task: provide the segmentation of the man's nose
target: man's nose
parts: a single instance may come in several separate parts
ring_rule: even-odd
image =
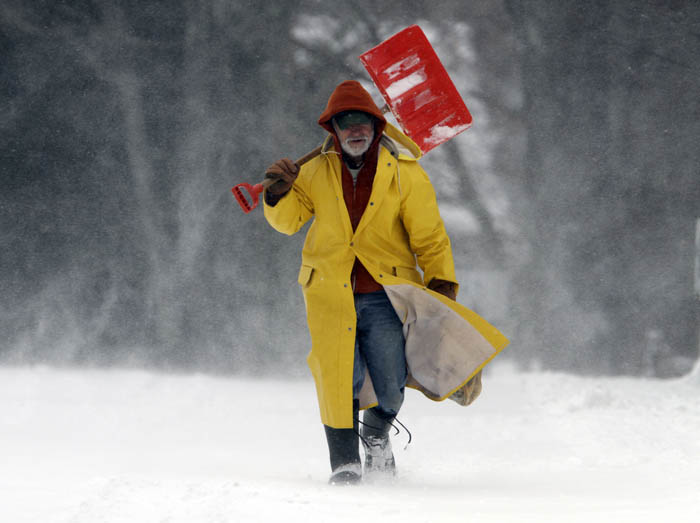
[[[351,133],[356,133],[354,134],[360,133],[364,134],[366,130],[366,126],[361,124],[353,124],[348,128]]]

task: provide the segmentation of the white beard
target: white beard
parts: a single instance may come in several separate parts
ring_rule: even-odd
[[[351,142],[352,138],[349,138],[342,142],[341,145],[343,151],[352,157],[359,157],[363,155],[369,148],[374,137],[374,132],[368,137],[363,137],[361,142],[356,138],[354,138],[355,142]]]

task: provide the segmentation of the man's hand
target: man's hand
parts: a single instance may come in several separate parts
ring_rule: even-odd
[[[266,189],[271,193],[278,196],[286,194],[291,188],[299,172],[299,167],[288,158],[284,158],[272,164],[266,171],[265,177],[276,181]]]
[[[441,294],[454,301],[456,301],[456,286],[454,282],[452,282],[435,278],[428,285],[429,289]]]

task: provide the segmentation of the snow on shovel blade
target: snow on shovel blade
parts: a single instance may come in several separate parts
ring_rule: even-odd
[[[425,153],[469,128],[473,120],[470,113],[428,40],[419,26],[413,24],[359,57],[402,129],[420,148]]]

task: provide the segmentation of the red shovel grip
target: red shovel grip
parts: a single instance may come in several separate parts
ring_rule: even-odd
[[[254,185],[244,182],[238,184],[232,188],[232,191],[234,196],[243,210],[246,214],[252,211],[258,205],[259,199],[259,194],[264,191],[265,188],[271,184],[274,180],[268,178],[259,183]],[[249,197],[246,197],[244,191],[248,192]]]
[[[273,184],[276,180],[270,178],[266,178],[261,182],[253,185],[245,182],[238,184],[232,188],[232,192],[242,209],[247,214],[256,208],[259,202],[259,195],[268,187]],[[295,162],[297,166],[301,166],[317,156],[321,153],[322,146],[319,146],[303,156]],[[247,191],[249,196],[247,197],[244,191]]]

